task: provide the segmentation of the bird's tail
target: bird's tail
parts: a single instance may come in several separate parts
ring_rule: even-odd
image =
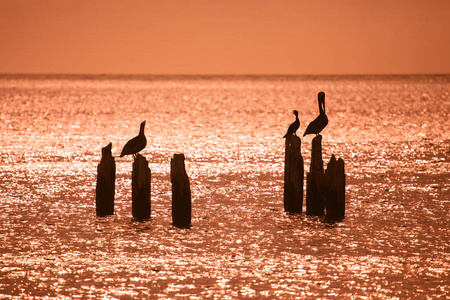
[[[303,136],[304,137],[309,134],[311,133],[310,130],[310,128],[307,128],[304,133]]]

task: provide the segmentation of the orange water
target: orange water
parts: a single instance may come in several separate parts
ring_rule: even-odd
[[[434,298],[450,295],[450,121],[450,76],[373,77],[143,77],[1,76],[0,81],[0,293],[0,298],[54,297],[59,298],[215,298],[220,299],[253,298]],[[286,214],[283,210],[284,133],[295,118],[289,110],[298,109],[302,132],[318,113],[316,100],[318,91],[326,92],[326,108],[329,124],[323,132],[324,163],[334,154],[344,159],[347,177],[346,198],[346,218],[341,223],[329,224],[318,218]],[[146,133],[149,145],[141,152],[149,160],[152,173],[152,220],[136,223],[131,216],[131,157],[117,158],[126,141],[136,135],[142,120],[147,120]],[[171,226],[170,158],[175,153],[185,153],[193,200],[192,229],[178,229]],[[96,167],[100,160],[101,148],[112,141],[117,167],[115,216],[103,218],[95,217]],[[302,153],[308,170],[312,135],[302,138]]]

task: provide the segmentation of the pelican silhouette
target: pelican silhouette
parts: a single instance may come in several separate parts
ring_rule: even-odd
[[[298,112],[299,111],[295,110],[291,112],[295,115],[296,119],[289,127],[286,134],[282,137],[285,138],[293,134],[296,135],[296,131],[297,131],[300,125],[300,122],[298,118]]]
[[[132,154],[134,158],[138,152],[144,149],[147,143],[147,141],[144,133],[144,129],[146,121],[144,121],[140,124],[140,128],[139,135],[133,138],[126,143],[121,153],[120,157],[131,154]]]
[[[325,93],[321,91],[318,95],[318,99],[319,111],[320,113],[318,117],[310,123],[308,125],[303,135],[304,136],[308,135],[309,134],[314,134],[318,135],[327,125],[328,123],[328,119],[325,112]]]

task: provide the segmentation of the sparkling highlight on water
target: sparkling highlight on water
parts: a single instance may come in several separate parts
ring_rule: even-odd
[[[0,298],[52,297],[57,298],[215,298],[219,299],[250,298],[438,298],[449,294],[450,268],[449,178],[450,162],[449,98],[450,80],[448,76],[370,77],[213,77],[209,78],[189,77],[36,77],[2,76],[0,82]],[[328,124],[322,133],[323,160],[327,164],[332,153],[346,161],[346,217],[342,222],[330,223],[300,214],[286,214],[283,210],[284,133],[292,120],[291,110],[299,110],[300,132],[317,116],[317,92],[326,92]],[[151,221],[133,222],[131,215],[131,157],[118,158],[122,148],[142,120],[146,120],[147,147],[140,153],[148,158],[152,173],[151,192],[152,210]],[[192,228],[179,229],[171,225],[170,159],[174,153],[184,153],[192,191]],[[110,143],[117,163],[115,215],[97,219],[95,212],[96,168],[101,156],[101,148]],[[309,169],[312,136],[301,140],[305,169]]]

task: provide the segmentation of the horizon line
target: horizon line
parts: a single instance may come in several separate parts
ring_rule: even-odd
[[[42,73],[38,72],[34,73],[32,72],[28,73],[14,72],[0,72],[0,77],[193,77],[236,77],[234,78],[243,77],[341,77],[345,76],[350,77],[384,77],[388,76],[395,77],[403,77],[408,76],[412,77],[431,76],[450,76],[450,73],[346,73],[312,74],[302,73],[294,74],[251,74],[253,73],[246,74],[226,73],[222,74],[194,73],[181,73],[177,74],[155,73],[83,73]]]

